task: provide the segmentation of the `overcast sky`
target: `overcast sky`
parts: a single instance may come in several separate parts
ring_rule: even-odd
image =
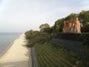
[[[71,13],[78,13],[83,10],[89,10],[89,0],[0,0],[0,32],[24,32],[30,29],[39,29],[39,25],[44,24],[42,23],[47,23],[51,25],[53,25],[56,20],[60,18],[62,18],[70,14]]]

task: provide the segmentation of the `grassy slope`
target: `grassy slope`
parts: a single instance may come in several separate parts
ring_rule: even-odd
[[[75,63],[76,60],[78,60],[65,49],[63,47],[57,46],[53,46],[53,45],[49,43],[44,43],[46,44],[36,44],[35,47],[36,54],[38,62],[39,67],[60,67],[58,66],[63,67],[73,67],[73,66]]]

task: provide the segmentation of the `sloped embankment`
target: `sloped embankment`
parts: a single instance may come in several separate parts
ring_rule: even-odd
[[[83,34],[77,33],[79,34],[73,33],[58,33],[56,37],[51,40],[51,41],[53,44],[65,47],[65,48],[74,53],[80,58],[85,58],[88,56],[81,52],[84,51],[85,51],[86,47],[85,49],[84,42],[85,42],[89,40],[89,34]]]

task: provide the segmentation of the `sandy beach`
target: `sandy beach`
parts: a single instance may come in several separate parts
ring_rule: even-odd
[[[25,48],[26,42],[25,35],[23,34],[19,36],[13,43],[11,47],[7,50],[5,54],[0,57],[0,67],[32,67],[31,55],[30,57],[31,54],[30,53],[31,50],[26,47]]]

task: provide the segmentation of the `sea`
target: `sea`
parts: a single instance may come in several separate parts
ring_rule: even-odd
[[[10,46],[12,45],[13,41],[19,37],[21,33],[0,33],[0,57],[9,47]]]

